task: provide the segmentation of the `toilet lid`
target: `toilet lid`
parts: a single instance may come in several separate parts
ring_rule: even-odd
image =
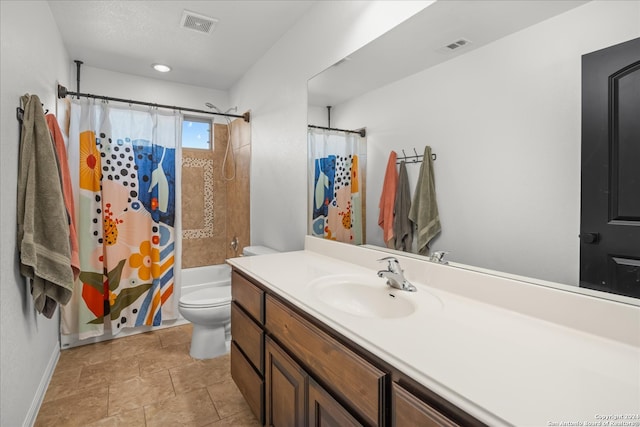
[[[183,295],[180,299],[179,304],[184,307],[208,307],[229,304],[231,301],[231,285],[220,286],[203,289]]]

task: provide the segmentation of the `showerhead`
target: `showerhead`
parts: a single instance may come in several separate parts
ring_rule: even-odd
[[[232,111],[236,112],[237,111],[237,107],[232,107],[227,110],[223,113],[222,113],[220,109],[213,104],[209,102],[207,102],[206,101],[205,106],[219,113],[226,114]]]

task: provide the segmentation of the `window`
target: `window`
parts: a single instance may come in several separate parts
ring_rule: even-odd
[[[182,147],[187,148],[209,150],[211,149],[211,145],[212,135],[211,131],[212,127],[212,119],[185,116],[183,120],[182,133]]]

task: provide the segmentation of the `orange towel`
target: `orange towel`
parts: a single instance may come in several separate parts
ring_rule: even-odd
[[[74,199],[70,173],[67,158],[67,153],[63,136],[59,127],[56,117],[52,114],[48,114],[45,118],[53,140],[58,162],[64,202],[70,220],[69,229],[70,234],[71,264],[75,281],[80,273],[79,247],[76,229]]]
[[[397,188],[398,176],[396,165],[397,155],[395,151],[391,151],[389,157],[385,174],[379,205],[379,213],[378,224],[383,230],[383,238],[386,245],[391,248],[395,247],[393,227],[394,211],[394,207]]]

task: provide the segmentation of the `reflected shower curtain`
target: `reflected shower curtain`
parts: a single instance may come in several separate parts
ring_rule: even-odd
[[[366,139],[357,134],[309,128],[308,133],[310,214],[308,228],[311,235],[353,244],[362,244],[364,240],[363,232],[364,228],[363,206],[364,188],[364,174],[366,158]]]
[[[176,194],[176,155],[180,117],[176,114],[162,114],[156,110],[148,110],[114,107],[102,102],[85,100],[72,102],[69,147],[69,154],[76,200],[81,272],[72,301],[62,309],[62,334],[78,334],[80,339],[101,335],[109,328],[114,336],[123,328],[145,325],[157,326],[164,320],[177,318],[177,306],[174,294],[174,271],[176,256],[175,206]]]

